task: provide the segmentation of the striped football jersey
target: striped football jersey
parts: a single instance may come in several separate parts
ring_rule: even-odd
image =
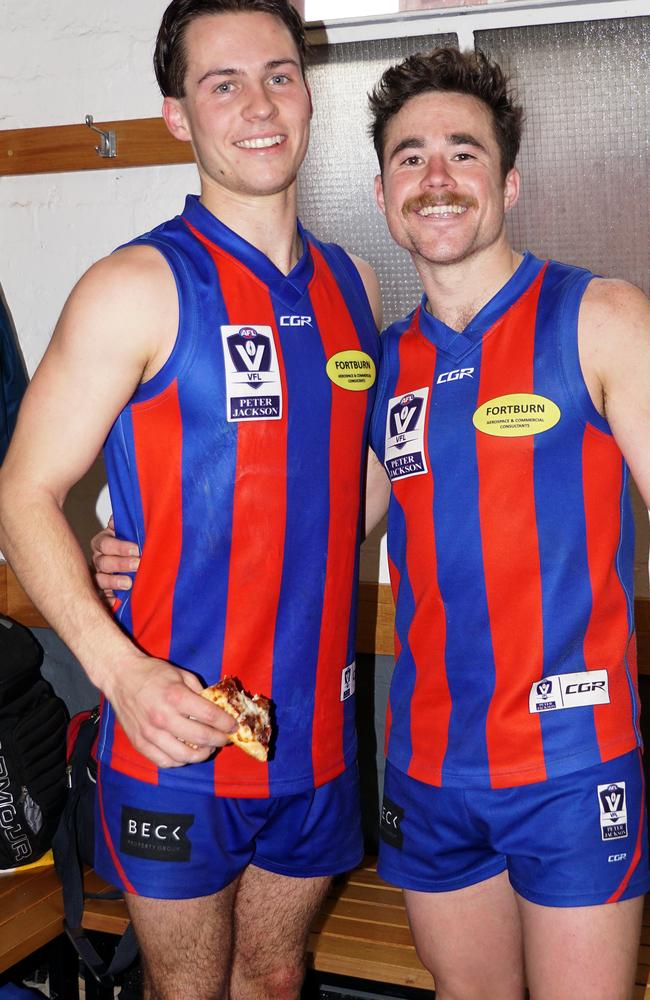
[[[389,761],[414,778],[436,785],[498,788],[537,782],[622,755],[639,744],[633,605],[633,526],[626,465],[607,423],[594,407],[580,369],[577,334],[578,312],[590,273],[526,254],[516,273],[461,333],[452,330],[421,306],[382,336],[382,365],[371,432],[373,445],[391,480],[388,537],[389,568],[396,607],[396,666],[391,688],[386,742]]]
[[[258,250],[218,221],[195,197],[189,197],[183,214],[133,242],[158,248],[172,270],[178,288],[180,319],[176,343],[167,362],[151,380],[141,385],[119,415],[104,445],[117,536],[137,540],[143,556],[131,590],[118,595],[117,619],[143,650],[195,673],[206,685],[234,674],[247,690],[272,698],[274,736],[267,765],[229,746],[205,763],[169,770],[160,769],[133,749],[108,704],[103,714],[99,755],[107,765],[143,781],[243,797],[277,796],[315,787],[339,775],[355,759],[354,646],[361,492],[379,341],[367,297],[356,267],[339,247],[321,244],[300,228],[305,252],[287,277]]]

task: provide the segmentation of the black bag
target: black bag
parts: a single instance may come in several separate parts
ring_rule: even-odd
[[[81,926],[85,898],[121,899],[121,892],[108,890],[99,894],[83,892],[83,865],[94,866],[94,822],[97,774],[96,747],[99,730],[99,708],[74,715],[68,730],[68,775],[69,795],[53,843],[55,865],[63,887],[64,913],[64,927],[77,952],[87,968],[98,982],[108,985],[113,984],[113,977],[130,966],[137,955],[137,944],[131,923],[120,939],[110,963],[105,962]]]
[[[65,705],[54,693],[49,683],[41,677],[40,669],[44,651],[31,631],[13,619],[0,615],[0,869],[9,869],[36,861],[50,848],[66,798],[66,730],[68,715]]]

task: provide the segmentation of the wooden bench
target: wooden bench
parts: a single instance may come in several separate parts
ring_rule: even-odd
[[[383,882],[376,873],[374,861],[369,858],[362,866],[334,882],[309,938],[308,964],[311,969],[388,984],[433,990],[433,980],[420,963],[411,940],[401,892]],[[62,935],[63,909],[60,886],[52,867],[0,875],[0,974]],[[117,935],[124,931],[128,920],[123,900],[94,900],[87,901],[83,923],[86,929]],[[645,909],[633,1000],[650,1000],[650,896]],[[101,893],[108,885],[92,870],[86,877],[86,891]],[[62,950],[57,943],[54,950],[58,957]],[[59,994],[72,997],[73,992]]]
[[[362,866],[334,882],[320,914],[310,935],[308,949],[308,967],[314,970],[394,985],[412,987],[433,991],[433,979],[419,961],[411,938],[401,891],[388,885],[377,875],[374,859],[367,859]],[[89,900],[86,905],[83,924],[88,929],[121,935],[128,921],[123,901]],[[633,1000],[650,1000],[650,895],[645,907],[642,934]],[[88,891],[101,891],[107,885],[93,872],[87,884]]]

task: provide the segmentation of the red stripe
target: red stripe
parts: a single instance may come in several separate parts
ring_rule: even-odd
[[[329,468],[330,500],[327,565],[316,674],[312,748],[313,773],[316,780],[323,782],[326,772],[337,773],[344,765],[343,746],[344,703],[340,701],[342,672],[347,665],[348,630],[355,578],[355,565],[361,483],[360,472],[365,456],[364,429],[368,403],[366,392],[351,391],[333,383],[331,393]],[[340,351],[361,348],[357,331],[337,283],[320,252],[311,246],[315,269],[309,292],[327,360]],[[338,761],[332,761],[334,748],[339,748]]]
[[[283,395],[283,417],[279,419],[237,423],[237,447],[229,577],[222,668],[222,676],[230,674],[238,677],[247,690],[273,698],[274,623],[277,617],[283,565],[286,514],[287,413],[288,405],[286,378],[272,302],[267,287],[258,281],[251,281],[251,273],[194,230],[214,260],[229,321],[236,326],[271,326],[279,362]],[[216,755],[214,769],[216,794],[268,797],[268,766],[230,747]]]
[[[402,508],[406,523],[406,565],[415,605],[415,613],[408,634],[408,642],[415,665],[415,681],[410,706],[410,725],[412,753],[408,774],[420,780],[439,785],[441,781],[442,766],[447,747],[451,702],[445,663],[446,622],[445,611],[437,579],[437,552],[433,513],[434,485],[425,432],[425,448],[429,473],[394,481],[392,487],[395,498]],[[434,383],[437,351],[419,332],[417,312],[409,329],[400,339],[399,376],[395,391],[396,397]],[[431,394],[427,405],[427,412],[431,406]],[[428,428],[429,412],[424,425]]]
[[[397,603],[401,576],[398,568],[388,555],[388,566],[394,607],[397,607]],[[389,742],[392,723],[392,715],[390,697],[387,703],[384,742],[384,755],[388,755]],[[401,644],[396,627],[394,633],[394,660],[396,664],[401,654]]]
[[[177,384],[175,380],[165,391],[152,400],[132,405],[132,418],[136,466],[142,503],[145,538],[141,561],[131,596],[131,608],[134,639],[149,655],[167,660],[171,650],[174,586],[181,558],[183,521],[182,498],[182,424]],[[158,767],[132,747],[120,724],[116,720],[112,748],[111,767],[136,779],[153,784],[158,784]]]
[[[641,777],[640,814],[637,835],[634,853],[624,876],[615,892],[608,898],[607,903],[617,902],[625,891],[641,856],[641,851],[642,837],[644,833],[645,788],[645,777],[640,750],[637,755]]]
[[[492,787],[505,787],[513,782],[509,771],[524,747],[533,766],[527,773],[527,781],[534,782],[546,779],[540,718],[512,705],[543,673],[542,594],[534,493],[534,437],[502,438],[476,431],[476,441],[479,482],[479,513],[482,539],[484,570],[495,667],[495,685],[486,721],[486,739]],[[536,309],[545,267],[531,287],[484,339],[478,405],[502,395],[534,392],[534,346]],[[518,652],[522,637],[526,637],[526,645],[539,653],[529,662],[527,677]],[[521,587],[518,568],[523,565],[527,566],[527,587]],[[517,686],[513,690],[513,678],[517,678]]]
[[[583,481],[588,561],[593,603],[584,643],[585,661],[588,669],[608,668],[610,705],[594,706],[594,718],[601,757],[604,761],[624,751],[620,748],[623,740],[628,747],[636,743],[631,695],[624,660],[626,652],[636,688],[636,647],[633,641],[628,647],[629,626],[627,600],[611,554],[618,551],[621,527],[620,509],[623,471],[623,462],[617,443],[608,435],[588,426],[583,439]]]
[[[133,894],[138,895],[135,889],[126,875],[113,844],[105,815],[103,799],[103,793],[101,777],[101,763],[98,761],[97,774],[97,791],[101,822],[105,841],[117,872],[122,881],[122,885],[125,890]]]

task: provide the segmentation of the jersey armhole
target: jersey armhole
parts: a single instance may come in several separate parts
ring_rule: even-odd
[[[187,370],[195,353],[197,308],[195,288],[184,257],[175,246],[163,239],[150,236],[133,241],[132,245],[147,245],[158,251],[163,256],[170,269],[177,289],[179,319],[174,343],[170,353],[160,369],[147,381],[140,384],[133,395],[131,402],[135,403],[148,401],[153,399],[165,390]]]
[[[384,399],[386,395],[389,365],[384,359],[389,349],[389,341],[386,330],[379,338],[379,359],[377,388],[371,420],[369,434],[369,445],[380,463],[384,465],[385,439],[385,419],[381,419]]]
[[[610,436],[612,432],[607,420],[600,414],[594,404],[586,384],[580,361],[578,326],[580,308],[585,291],[595,275],[578,269],[566,284],[558,309],[558,351],[561,369],[567,390],[574,402],[580,416],[586,424]]]
[[[332,243],[324,244],[314,240],[319,249],[325,258],[334,258],[340,269],[347,279],[349,284],[363,307],[367,312],[372,325],[372,329],[376,331],[376,326],[372,309],[362,278],[355,264],[348,254],[341,246]]]

